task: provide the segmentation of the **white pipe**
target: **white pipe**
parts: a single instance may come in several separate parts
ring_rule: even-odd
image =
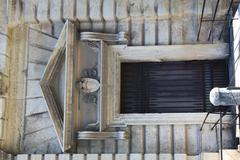
[[[210,102],[215,106],[223,106],[236,105],[240,105],[240,89],[234,89],[222,88],[218,88],[217,87],[213,88],[210,92],[209,99],[210,97]]]

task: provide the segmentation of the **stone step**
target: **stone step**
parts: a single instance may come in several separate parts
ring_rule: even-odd
[[[15,155],[15,160],[99,160],[97,159],[106,160],[174,160],[218,160],[219,158],[219,154],[214,152],[210,153],[211,152],[207,152],[198,155],[192,156],[184,154],[133,154],[57,154],[43,154],[45,155],[37,154],[29,154],[31,155],[25,154],[20,154],[16,156]],[[237,151],[230,151],[234,154],[231,154],[229,150],[228,153],[229,157],[224,157],[224,160],[239,160],[236,158],[239,158],[239,154],[238,157],[230,157],[236,155]]]

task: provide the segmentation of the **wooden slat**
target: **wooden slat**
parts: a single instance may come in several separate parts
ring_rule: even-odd
[[[147,125],[145,128],[145,153],[158,153],[159,138],[158,136],[159,134],[158,130],[158,126],[151,126]]]
[[[129,152],[134,153],[142,153],[144,150],[144,127],[142,126],[131,126],[131,151]]]

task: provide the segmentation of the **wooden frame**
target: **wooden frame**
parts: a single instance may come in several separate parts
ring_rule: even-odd
[[[74,65],[76,60],[76,31],[75,27],[73,23],[69,21],[67,21],[64,26],[56,45],[51,56],[43,75],[40,81],[40,85],[45,99],[47,103],[49,113],[54,125],[57,135],[62,151],[66,151],[72,148],[74,144],[75,135],[74,130],[75,132],[74,125],[74,109],[74,105],[77,105],[77,95],[73,95],[78,93],[74,85],[76,80],[76,76],[74,73],[76,69]],[[55,97],[53,90],[54,83],[56,75],[59,74],[59,70],[62,63],[64,63],[65,67],[65,81],[63,87],[65,91],[63,108],[65,109],[61,112],[59,103]]]

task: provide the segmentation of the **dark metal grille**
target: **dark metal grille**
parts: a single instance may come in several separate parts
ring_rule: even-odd
[[[157,63],[153,62],[133,63],[121,63],[121,113],[160,113],[195,112],[204,112],[208,111],[212,108],[209,99],[209,92],[214,87],[226,87],[228,83],[228,71],[226,63],[224,60],[217,60],[213,61],[195,61],[173,62],[169,62]]]

